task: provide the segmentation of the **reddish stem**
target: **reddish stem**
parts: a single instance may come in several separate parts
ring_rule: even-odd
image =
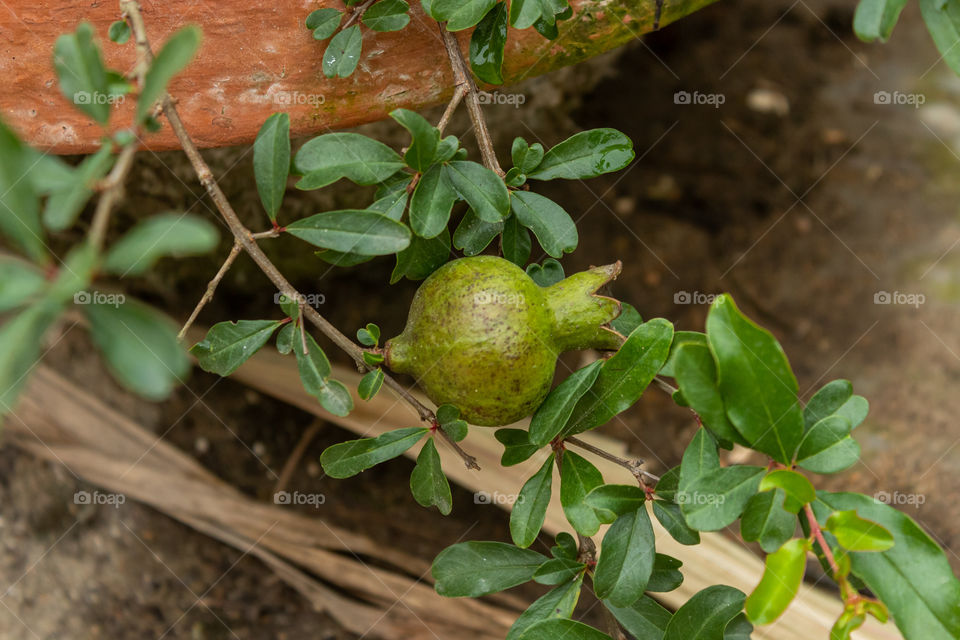
[[[809,503],[804,506],[805,512],[812,534],[823,551],[833,572],[835,580],[840,574],[839,567],[831,549],[824,538],[822,531],[818,522]]]

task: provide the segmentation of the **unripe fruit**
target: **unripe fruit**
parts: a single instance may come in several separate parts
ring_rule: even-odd
[[[594,293],[620,273],[620,263],[577,273],[549,287],[539,287],[519,266],[495,256],[477,256],[450,261],[427,278],[415,294],[403,333],[385,344],[386,364],[393,372],[411,374],[433,402],[459,406],[463,418],[474,425],[489,426],[509,424],[531,414],[540,404],[551,388],[558,354],[572,349],[617,349],[624,338],[606,324],[620,314],[620,302]]]

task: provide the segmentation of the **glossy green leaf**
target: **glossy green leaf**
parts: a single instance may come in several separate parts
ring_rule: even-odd
[[[409,5],[405,0],[380,0],[365,11],[361,19],[364,25],[375,31],[382,32],[388,32],[401,30],[406,27],[410,20],[408,13]]]
[[[531,241],[527,229],[520,225],[517,220],[516,216],[510,216],[505,220],[501,238],[501,252],[504,258],[523,268],[530,256],[531,248]]]
[[[137,276],[145,274],[163,256],[185,257],[207,253],[216,247],[219,235],[216,226],[202,218],[188,214],[166,213],[149,217],[138,224],[111,247],[105,258],[103,266],[104,270],[122,276],[132,275]]]
[[[853,27],[857,37],[866,42],[871,42],[876,40],[885,41],[889,38],[903,8],[908,0],[860,0],[855,13]]]
[[[289,115],[285,113],[276,113],[269,116],[260,129],[253,146],[253,162],[255,179],[261,202],[271,221],[275,221],[283,199],[289,174],[291,150],[290,141],[290,122]]]
[[[501,465],[505,467],[515,465],[528,459],[541,448],[537,445],[530,443],[528,433],[525,429],[511,429],[508,428],[496,430],[495,437],[504,447],[504,452],[501,458]]]
[[[544,447],[557,436],[566,424],[578,401],[591,387],[597,379],[604,361],[598,360],[580,369],[569,376],[549,393],[531,419],[529,430],[529,437],[531,442]]]
[[[551,454],[536,473],[526,481],[521,490],[517,500],[510,515],[510,529],[512,540],[518,547],[527,548],[535,541],[542,528],[552,491],[553,467],[554,458]]]
[[[95,304],[84,305],[82,309],[89,321],[91,335],[102,353],[111,372],[123,386],[147,399],[157,401],[166,399],[174,388],[183,382],[190,372],[190,361],[186,352],[177,341],[177,330],[171,321],[146,305],[133,301],[127,301],[117,305]]]
[[[681,466],[679,465],[669,469],[664,473],[661,476],[655,487],[655,496],[661,499],[674,502],[679,486],[681,471]]]
[[[633,405],[642,394],[660,369],[668,354],[673,332],[673,325],[662,319],[653,319],[636,328],[616,353],[604,363],[593,386],[576,405],[563,434],[570,435],[587,430],[605,423],[619,413]]]
[[[652,526],[645,508],[636,509],[618,517],[604,535],[602,548],[594,574],[594,591],[598,597],[620,607],[626,607],[637,601],[643,594],[652,571],[655,557],[655,539]]]
[[[467,436],[469,428],[468,423],[464,420],[456,420],[442,424],[441,427],[456,443],[462,440]]]
[[[442,470],[440,458],[432,438],[428,438],[418,456],[416,465],[411,475],[410,482],[411,491],[415,499],[420,505],[425,507],[436,506],[442,515],[448,515],[452,509],[452,498],[450,486]]]
[[[324,8],[315,10],[309,14],[306,20],[306,28],[313,30],[313,38],[317,40],[323,40],[332,36],[340,26],[343,14],[342,12],[334,8]]]
[[[884,551],[891,548],[894,544],[893,535],[881,525],[858,516],[856,510],[845,510],[832,513],[827,520],[825,529],[834,535],[840,545],[850,551],[864,552],[873,551]]]
[[[452,161],[445,165],[447,176],[457,193],[467,202],[478,217],[485,222],[493,224],[501,222],[510,212],[510,196],[503,181],[496,173],[480,164],[470,161]]]
[[[691,486],[695,481],[719,469],[720,463],[716,442],[704,428],[699,428],[686,448],[682,457],[678,485],[679,489],[684,490]]]
[[[689,486],[678,491],[676,498],[689,526],[700,531],[712,531],[721,529],[733,523],[741,514],[750,498],[757,493],[757,488],[765,471],[762,467],[738,465],[736,466],[719,468],[693,481]]]
[[[860,457],[860,445],[849,435],[851,422],[845,417],[835,413],[819,421],[806,432],[799,446],[796,457],[797,463],[802,468],[818,473],[834,473],[850,468]]]
[[[789,464],[802,436],[803,418],[797,395],[797,383],[783,350],[772,334],[758,326],[743,315],[728,295],[721,295],[712,303],[707,322],[707,336],[717,361],[720,388],[727,415],[738,432],[756,449],[769,455],[781,463]]]
[[[283,322],[267,320],[240,320],[235,322],[220,322],[210,328],[205,338],[190,349],[190,353],[196,357],[200,366],[205,370],[225,377],[230,375],[263,346]]]
[[[676,331],[674,335],[674,339],[671,345],[670,355],[661,370],[660,375],[671,377],[675,377],[675,368],[676,358],[680,347],[686,344],[691,343],[707,347],[708,345],[706,334],[694,331]]]
[[[382,386],[384,378],[383,370],[377,368],[365,374],[358,385],[358,394],[362,400],[368,400],[374,397],[379,391]]]
[[[692,545],[699,544],[700,540],[700,536],[698,532],[688,526],[679,505],[661,500],[655,500],[653,503],[653,512],[658,521],[677,542],[686,545]]]
[[[497,0],[432,0],[431,7],[432,17],[441,22],[446,21],[448,31],[460,31],[477,25],[481,20],[494,6]]]
[[[541,17],[540,0],[512,0],[510,10],[510,24],[517,29],[525,29],[530,27]]]
[[[125,20],[118,20],[111,24],[108,31],[108,36],[111,41],[117,44],[124,44],[129,40],[131,33],[130,27]]]
[[[498,85],[503,83],[503,77],[501,72],[507,35],[507,2],[500,2],[484,16],[472,33],[469,50],[469,57],[471,68],[478,79],[489,84]]]
[[[811,549],[811,542],[804,538],[790,540],[775,552],[766,557],[764,573],[759,584],[746,600],[746,611],[748,619],[755,624],[765,625],[773,622],[784,612],[796,595],[805,572],[807,552]]]
[[[413,280],[421,280],[427,277],[444,264],[450,259],[450,233],[446,228],[434,238],[426,239],[415,235],[411,236],[410,246],[397,254],[397,262],[389,282],[394,284],[404,277]]]
[[[555,558],[547,561],[538,568],[532,579],[539,584],[554,586],[571,581],[587,567],[584,563],[573,560],[562,558],[559,559]]]
[[[467,211],[457,228],[453,236],[453,243],[456,248],[461,249],[466,256],[474,256],[483,251],[504,228],[504,222],[490,223],[481,220],[472,209]]]
[[[749,621],[745,613],[740,613],[729,622],[724,630],[723,640],[751,640],[751,635],[754,629],[753,625]]]
[[[364,210],[340,210],[321,213],[290,223],[286,227],[286,232],[315,246],[343,252],[371,255],[385,255],[401,251],[409,246],[411,237],[410,231],[406,226],[380,214]]]
[[[299,339],[299,328],[294,322],[287,322],[280,330],[277,334],[276,344],[278,352],[283,355],[287,355],[293,350],[295,339]]]
[[[375,201],[368,206],[367,210],[383,214],[387,217],[399,222],[402,218],[407,206],[409,195],[404,188]]]
[[[556,259],[548,258],[543,261],[542,265],[538,264],[531,264],[526,267],[526,272],[540,287],[548,287],[559,282],[565,278],[563,267]]]
[[[410,201],[410,225],[415,234],[424,238],[433,238],[446,229],[453,206],[459,197],[447,177],[443,166],[438,164],[431,167],[423,175],[417,185]]]
[[[321,388],[316,396],[322,407],[332,414],[343,417],[349,414],[352,410],[354,406],[352,397],[349,390],[342,382],[329,378]]]
[[[108,94],[107,76],[99,47],[94,41],[94,29],[89,23],[83,22],[77,26],[75,32],[64,34],[58,37],[54,46],[54,67],[58,76],[60,89],[65,98],[81,111],[101,124],[105,125],[109,118],[111,105],[107,99]]]
[[[143,122],[150,114],[156,102],[162,100],[166,94],[168,83],[178,73],[192,60],[200,45],[201,37],[201,30],[194,26],[186,26],[174,32],[156,55],[147,72],[144,80],[144,84],[137,102],[136,115],[136,122]]]
[[[684,578],[679,569],[683,564],[680,560],[665,554],[656,553],[652,571],[646,587],[647,591],[660,593],[664,593],[672,591],[678,588],[682,583]]]
[[[715,585],[702,590],[690,598],[685,604],[680,607],[670,620],[664,633],[663,640],[722,640],[725,627],[743,610],[746,597],[740,590],[724,585]]]
[[[560,178],[567,179],[586,179],[619,170],[627,166],[634,158],[633,144],[627,136],[617,130],[608,128],[602,128],[584,131],[576,134],[548,150],[539,164],[533,171],[526,172],[530,179],[548,180]]]
[[[327,475],[334,478],[347,478],[383,462],[397,457],[413,446],[429,432],[428,428],[412,427],[387,432],[377,437],[347,441],[327,448],[320,457],[322,467]]]
[[[601,472],[593,465],[582,457],[568,450],[563,453],[561,472],[561,502],[565,516],[576,531],[585,536],[591,536],[597,533],[602,523],[596,512],[585,500],[590,491],[603,484],[603,478]]]
[[[31,266],[18,260],[0,257],[0,313],[13,309],[37,298],[45,288],[47,282],[44,274]]]
[[[627,336],[643,323],[640,313],[631,304],[621,302],[621,312],[619,316],[610,322],[611,327],[622,335]]]
[[[693,342],[684,342],[670,355],[673,359],[673,374],[686,402],[700,417],[703,424],[720,439],[746,445],[746,441],[728,420],[719,386],[716,364],[703,336],[704,344]]]
[[[335,415],[346,416],[353,408],[352,398],[342,383],[330,379],[331,367],[326,355],[310,333],[305,333],[304,337],[307,345],[307,353],[299,346],[294,349],[297,361],[300,379],[306,391],[318,399],[323,407]]]
[[[586,624],[573,620],[557,618],[539,622],[531,626],[520,636],[520,640],[557,640],[561,638],[568,640],[612,640],[608,635]]]
[[[30,373],[42,357],[42,338],[56,321],[62,310],[62,306],[43,301],[31,306],[0,324],[0,415],[8,413],[15,407],[17,398],[24,388]]]
[[[551,550],[551,555],[556,558],[564,558],[574,560],[579,557],[579,550],[577,542],[572,535],[566,532],[561,532],[555,537],[556,544]]]
[[[362,50],[362,33],[359,25],[355,24],[340,31],[333,36],[324,52],[322,66],[324,75],[328,78],[338,77],[345,78],[351,75],[358,65]]]
[[[534,170],[539,165],[543,158],[544,154],[544,148],[540,143],[536,143],[529,145],[523,137],[516,137],[513,142],[511,151],[512,161],[514,165],[521,173],[526,174]]]
[[[851,429],[859,425],[865,418],[868,412],[869,404],[865,398],[853,394],[852,384],[846,380],[834,380],[817,391],[804,408],[803,412],[805,429],[808,430],[819,421],[832,415],[840,415],[845,417],[850,421]]]
[[[755,494],[747,503],[741,518],[740,529],[743,540],[758,542],[763,550],[767,553],[771,553],[777,550],[788,540],[792,537],[796,529],[797,521],[796,517],[784,509],[785,493],[781,488]]]
[[[559,258],[575,249],[579,240],[575,222],[562,207],[550,199],[533,192],[525,191],[514,191],[510,200],[512,211],[520,223],[532,231],[545,251],[552,257]]]
[[[609,602],[604,604],[628,633],[638,640],[662,640],[666,629],[671,617],[671,613],[657,602],[648,596],[644,596],[628,607],[617,607]]]
[[[42,217],[45,226],[52,231],[62,231],[73,225],[76,219],[92,196],[98,184],[112,167],[114,160],[112,153],[113,149],[111,143],[107,143],[96,152],[85,157],[72,173],[70,181],[66,185],[51,192],[45,205]]]
[[[424,118],[416,112],[401,108],[390,112],[390,116],[407,130],[412,135],[412,141],[404,156],[406,164],[418,172],[426,172],[432,163],[436,153],[440,138],[440,132]],[[406,6],[404,0],[381,0],[376,6],[391,2],[401,2]],[[437,167],[438,173],[441,168]]]
[[[806,477],[795,471],[784,469],[769,472],[761,481],[758,491],[763,492],[778,488],[782,489],[786,496],[784,506],[791,513],[797,513],[807,504],[814,501],[816,497],[815,489]]]
[[[604,484],[593,489],[585,498],[586,503],[598,511],[608,511],[618,516],[624,515],[643,507],[646,500],[646,495],[643,489],[633,485],[611,484]]]
[[[294,163],[297,169],[303,176],[296,186],[303,190],[317,189],[333,183],[342,178],[346,178],[359,185],[368,185],[380,183],[390,178],[405,166],[404,160],[391,148],[380,142],[363,135],[346,132],[338,132],[325,134],[314,138],[305,143],[295,155]]]
[[[538,567],[549,559],[534,551],[499,542],[471,541],[453,545],[443,550],[435,559],[432,566],[432,574],[435,580],[435,589],[440,595],[448,597],[477,597],[505,590],[531,580]]]
[[[572,615],[578,601],[584,576],[580,574],[573,580],[555,588],[534,602],[524,613],[520,615],[511,627],[505,640],[516,640],[521,637],[522,633],[532,625],[545,620],[556,618],[568,618]]]

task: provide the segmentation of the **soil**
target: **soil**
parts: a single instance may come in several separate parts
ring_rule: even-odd
[[[505,90],[524,95],[525,104],[487,106],[502,159],[515,135],[551,144],[580,129],[612,125],[632,136],[639,160],[625,171],[582,183],[547,183],[542,189],[580,219],[581,247],[563,262],[568,272],[622,258],[625,271],[612,290],[647,317],[666,316],[683,329],[702,329],[710,295],[730,290],[746,313],[776,333],[792,362],[805,398],[830,379],[847,377],[871,402],[870,418],[857,430],[864,461],[843,475],[820,479],[819,486],[891,496],[944,545],[955,568],[960,568],[960,507],[950,498],[960,492],[960,437],[954,424],[960,400],[952,391],[960,377],[960,261],[956,174],[960,149],[960,113],[953,105],[960,83],[938,59],[913,4],[908,7],[889,45],[863,45],[851,35],[852,2],[750,0],[717,4],[613,55]],[[0,578],[0,638],[351,638],[257,562],[138,504],[91,507],[74,505],[73,492],[92,489],[65,471],[7,447],[0,449]],[[151,406],[132,399],[110,382],[79,331],[50,352],[50,362],[182,448],[247,494],[268,500],[283,463],[312,418],[234,383],[198,372],[169,402]],[[327,424],[304,457],[291,486],[326,493],[325,518],[428,558],[469,530],[471,539],[505,539],[506,514],[456,489],[454,514],[447,519],[416,506],[406,487],[412,463],[401,459],[345,482],[322,479],[317,460],[323,448],[350,436]],[[393,262],[383,258],[352,269],[331,269],[285,239],[268,248],[302,292],[324,294],[323,313],[345,331],[376,320],[388,336],[399,332],[415,282],[386,287]],[[675,464],[696,425],[663,394],[653,392],[604,430],[624,440],[655,474]],[[189,209],[212,217],[212,209],[179,153],[141,154],[120,217],[121,226],[146,213]],[[166,263],[155,275],[128,285],[130,291],[184,318],[229,247],[213,257]],[[201,317],[203,323],[272,313],[274,294],[252,264],[241,258]],[[252,227],[266,226],[252,182],[249,147],[206,152],[229,197]],[[328,209],[363,205],[368,191],[340,187],[322,192],[288,192],[283,215],[290,219]],[[397,126],[381,122],[363,129],[399,148],[405,139]],[[923,96],[924,105],[875,103],[877,91]],[[449,130],[470,140],[468,123],[461,113]],[[686,91],[696,100],[723,104],[676,104],[675,94]]]

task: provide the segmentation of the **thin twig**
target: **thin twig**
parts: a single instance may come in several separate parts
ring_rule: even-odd
[[[663,390],[671,395],[675,394],[678,390],[677,388],[667,382],[660,376],[656,376],[653,381]]]
[[[814,537],[821,548],[827,561],[832,570],[834,579],[839,580],[839,566],[831,550],[824,537],[821,529],[809,503],[804,506],[804,510],[809,526]]]
[[[658,481],[659,477],[642,469],[644,463],[644,459],[627,459],[617,456],[584,441],[574,437],[566,437],[563,442],[573,445],[590,452],[625,468],[631,472],[641,485],[645,485],[642,478],[647,477],[652,479]]]
[[[340,30],[344,30],[351,26],[360,18],[361,18],[366,11],[376,0],[366,0],[363,4],[356,8],[344,23]]]
[[[236,240],[261,270],[283,295],[292,300],[302,300],[303,296],[287,280],[257,244],[253,234],[241,221],[216,181],[210,169],[190,137],[170,96],[166,94],[163,99],[163,111],[199,179]],[[307,306],[303,309],[305,317],[338,347],[367,370],[374,368],[364,362],[362,349],[311,307]],[[140,8],[137,0],[121,0],[121,7],[130,20],[138,45],[143,42],[148,60],[152,59]],[[434,412],[412,395],[409,390],[389,375],[384,374],[384,383],[415,409],[422,420],[433,424],[436,419]],[[460,453],[467,468],[478,468],[474,457]],[[458,453],[464,451],[457,446]]]
[[[470,118],[473,125],[484,165],[502,177],[506,175],[498,161],[493,146],[492,140],[483,115],[478,96],[479,91],[471,73],[469,66],[465,59],[455,34],[447,30],[444,23],[439,23],[439,27],[450,62],[456,85],[466,87],[467,91],[464,97]]]
[[[461,457],[468,469],[480,470],[481,469],[475,457],[466,452],[448,433],[441,428],[437,428],[436,430],[444,439],[453,450]]]
[[[460,103],[468,92],[467,86],[463,84],[458,84],[455,88],[454,93],[437,125],[438,131],[442,134]]]
[[[181,330],[178,335],[178,340],[182,340],[192,325],[203,308],[213,297],[217,287],[242,250],[242,248],[238,242],[235,242],[229,254],[219,270],[212,280],[208,284],[207,289]]]
[[[311,442],[320,430],[322,424],[318,419],[309,426],[304,432],[288,458],[281,472],[274,489],[275,494],[285,490],[295,470]]]

